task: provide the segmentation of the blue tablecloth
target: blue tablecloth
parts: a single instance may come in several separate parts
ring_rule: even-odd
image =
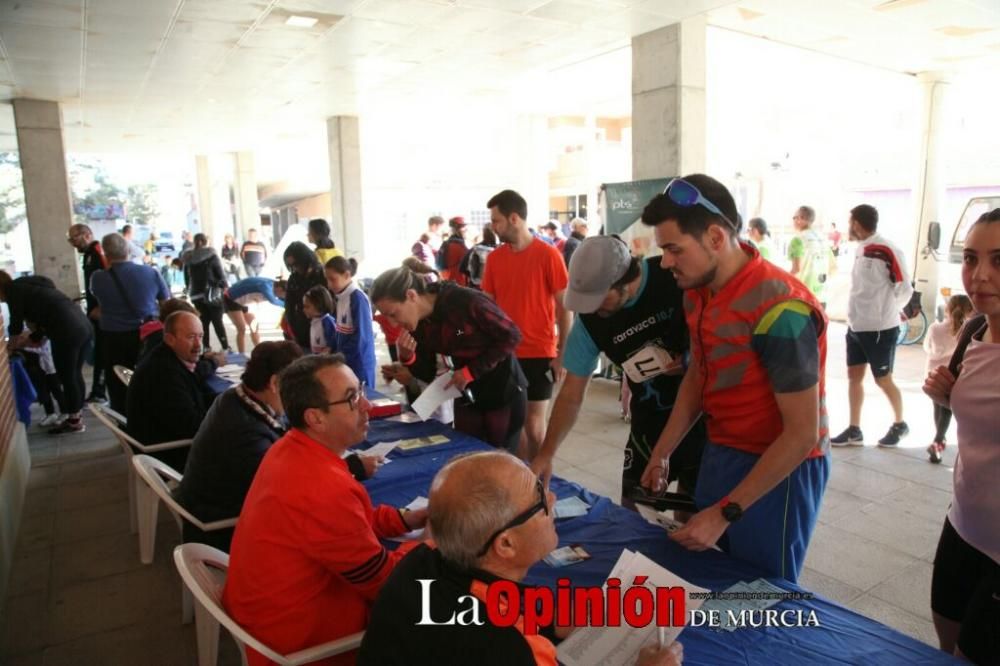
[[[801,601],[783,601],[774,608],[815,612],[821,627],[739,629],[729,632],[703,627],[688,627],[681,635],[686,665],[751,664],[946,664],[960,663],[950,656],[831,601],[818,597]],[[563,479],[554,478],[551,487],[560,499],[576,495],[592,506],[588,515],[557,521],[560,545],[582,544],[593,558],[558,570],[542,563],[532,568],[524,582],[555,587],[556,577],[568,576],[574,585],[601,585],[624,548],[638,551],[692,583],[719,591],[739,581],[751,581],[764,576],[756,568],[717,551],[694,553],[672,543],[661,528],[648,523],[638,515]],[[373,421],[368,441],[356,448],[360,451],[377,442],[441,434],[450,438],[448,443],[404,451],[397,449],[390,454],[391,463],[382,467],[366,485],[375,504],[405,505],[419,495],[427,495],[432,477],[445,462],[456,455],[491,448],[481,442],[434,422],[407,424],[382,420]],[[802,588],[777,578],[769,582],[789,591],[807,592]],[[387,547],[396,547],[396,543],[386,542]]]
[[[234,384],[213,373],[213,375],[206,379],[206,383],[214,393],[219,394],[223,392],[234,385]],[[248,359],[245,355],[235,352],[227,352],[226,364],[235,364],[245,366]]]

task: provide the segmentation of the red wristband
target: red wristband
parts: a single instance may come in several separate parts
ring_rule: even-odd
[[[462,375],[466,380],[467,383],[472,382],[474,379],[467,365],[460,370]]]
[[[724,508],[730,503],[730,499],[728,495],[722,498],[719,503],[720,507],[720,508]]]

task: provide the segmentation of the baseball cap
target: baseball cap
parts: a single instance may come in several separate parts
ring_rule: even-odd
[[[466,226],[466,222],[465,222],[463,217],[459,216],[455,216],[449,220],[449,225],[453,228],[462,228]]]
[[[564,296],[564,306],[569,310],[586,314],[594,312],[598,309],[611,287],[626,274],[631,261],[631,256],[626,243],[616,236],[598,236],[585,239],[573,253],[569,267],[569,283]]]

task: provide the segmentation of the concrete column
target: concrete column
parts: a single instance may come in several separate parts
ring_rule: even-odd
[[[62,129],[61,111],[57,102],[27,99],[14,99],[13,104],[27,219],[33,257],[34,273],[48,277],[69,296],[77,298],[82,290],[76,252],[66,239],[66,234],[73,221],[71,194],[66,165]]]
[[[332,238],[338,247],[349,257],[355,257],[360,261],[364,258],[365,244],[363,213],[359,119],[355,116],[335,116],[327,119],[327,125],[331,205],[332,217],[330,221]]]
[[[938,294],[938,262],[932,257],[922,257],[922,251],[926,244],[928,227],[932,221],[940,222],[946,184],[943,172],[944,158],[947,143],[943,137],[948,92],[950,85],[941,72],[924,72],[917,75],[922,88],[921,148],[913,199],[918,202],[919,223],[911,257],[915,257],[915,266],[911,269],[916,283],[916,289],[922,293],[922,305],[929,318],[933,318]],[[948,237],[943,229],[940,249],[946,262],[948,254]]]
[[[704,14],[632,38],[632,128],[633,178],[640,179],[676,176],[694,172],[703,172],[706,165],[706,20]]]
[[[209,165],[209,159],[207,155],[197,155],[196,159],[196,176],[199,228],[191,230],[195,233],[204,233],[211,237],[214,230],[214,222],[211,175]]]
[[[517,133],[518,139],[516,157],[517,182],[513,187],[527,201],[528,222],[531,227],[535,228],[548,222],[550,209],[549,186],[550,157],[548,153],[548,119],[542,115],[518,115],[517,120]]]
[[[235,180],[234,184],[237,214],[237,232],[241,239],[245,240],[247,231],[252,228],[260,228],[260,219],[255,174],[253,153],[248,151],[240,151],[235,154]]]

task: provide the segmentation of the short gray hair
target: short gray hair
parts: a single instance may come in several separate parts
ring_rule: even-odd
[[[572,230],[577,230],[581,227],[588,227],[588,223],[587,220],[579,217],[576,217],[571,220],[570,224]]]
[[[109,261],[116,261],[127,260],[128,256],[128,242],[120,233],[112,233],[105,235],[102,239],[101,244],[105,255]]]
[[[429,510],[429,521],[433,537],[441,554],[450,561],[464,568],[473,568],[478,565],[480,558],[479,552],[490,536],[516,516],[517,508],[510,489],[497,478],[496,466],[503,459],[518,460],[508,453],[499,451],[488,451],[455,458],[443,467],[432,483]],[[462,482],[461,503],[449,502],[442,504],[435,501],[435,491],[447,482],[447,478],[455,467],[471,465]]]

